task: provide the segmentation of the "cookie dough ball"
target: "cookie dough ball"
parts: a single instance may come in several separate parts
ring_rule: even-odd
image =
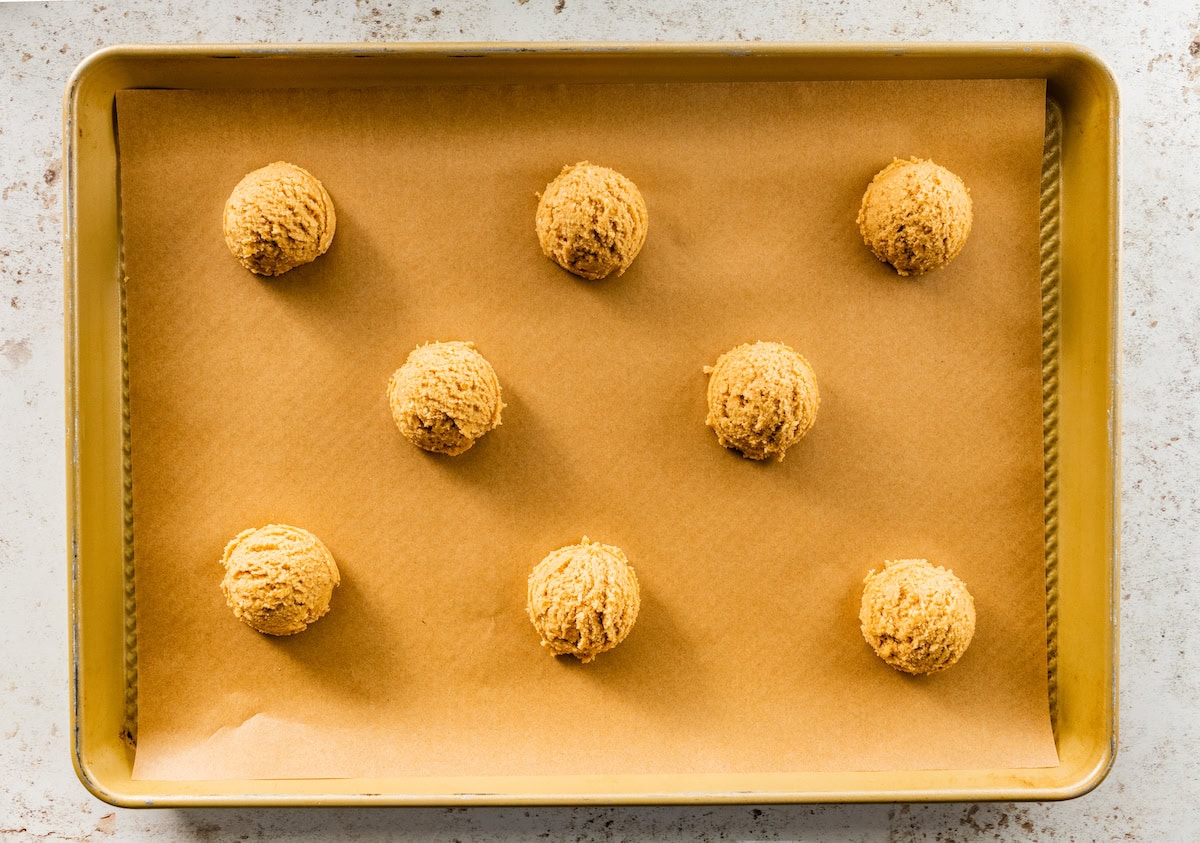
[[[290,525],[272,524],[259,528],[242,531],[225,547],[222,561],[225,571],[221,586],[227,602],[237,617],[261,633],[280,636],[301,632],[328,612],[333,590],[340,582],[339,570],[331,553],[319,539],[305,530]]]
[[[615,647],[625,639],[635,624],[640,605],[639,585],[635,573],[623,551],[618,547],[592,542],[585,536],[580,543],[554,550],[533,569],[528,580],[527,613],[542,639],[542,644],[556,655],[572,654],[584,663],[590,662],[599,654]]]
[[[537,233],[543,253],[569,272],[589,280],[602,279],[614,272],[620,277],[643,248],[648,228],[648,216],[644,199],[634,183],[619,173],[584,161],[564,168],[541,195],[535,219]]]
[[[975,630],[976,617],[973,599],[964,583],[950,571],[932,565],[923,559],[888,561],[882,571],[871,571],[866,577],[859,616],[863,636],[879,657],[898,670],[917,675],[934,673],[948,668],[958,661],[970,644]]]
[[[973,218],[972,201],[967,188],[958,176],[931,161],[913,158],[907,161],[896,159],[876,175],[865,192],[857,219],[864,241],[880,261],[891,264],[900,276],[920,275],[946,265],[960,253],[970,233]]]
[[[420,346],[410,353],[405,363],[391,377],[388,388],[388,397],[392,415],[399,430],[409,441],[423,450],[450,455],[458,455],[470,449],[479,438],[500,424],[502,411],[501,388],[494,369],[470,342],[436,342]]]
[[[263,276],[278,276],[298,266],[311,262],[328,250],[335,232],[336,218],[333,203],[321,182],[305,169],[286,162],[274,162],[245,176],[234,189],[225,206],[223,222],[224,237],[231,252],[247,270]]]
[[[786,451],[809,431],[815,422],[819,405],[819,395],[815,373],[806,358],[782,343],[760,341],[753,344],[743,344],[721,355],[713,366],[704,369],[710,376],[707,393],[708,409],[706,424],[714,430],[721,445],[739,452],[746,458],[760,460],[770,457],[782,461]]]

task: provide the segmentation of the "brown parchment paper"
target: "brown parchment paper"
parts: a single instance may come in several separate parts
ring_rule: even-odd
[[[415,87],[367,91],[222,92],[126,91],[118,99],[127,292],[139,674],[138,779],[714,772],[1020,767],[1056,764],[1046,685],[1038,206],[1045,84],[1039,81]],[[816,427],[783,463],[755,464],[722,449],[705,425],[705,366],[735,343],[782,340],[806,354],[818,374],[823,401]],[[979,628],[968,654],[948,673],[917,680],[884,666],[861,639],[856,616],[863,575],[887,559],[917,556],[954,568],[975,594]],[[628,641],[588,666],[546,654],[523,611],[527,572],[546,552],[586,536],[625,548],[643,584],[643,610]],[[960,174],[973,192],[976,223],[964,253],[947,269],[917,280],[901,280],[863,247],[854,219],[868,179],[895,156],[929,156]],[[344,575],[330,614],[300,636],[262,637],[233,618],[218,588],[222,547],[240,530],[271,521],[304,526],[328,543]],[[536,195],[564,164],[586,159],[621,170],[642,188],[651,215],[647,246],[624,277],[586,283],[542,258],[533,229]],[[472,339],[497,369],[507,405],[502,426],[455,460],[419,452],[400,437],[386,409],[386,381],[417,343]],[[242,174],[276,159],[303,165],[321,178],[337,204],[338,234],[324,258],[272,281],[249,275],[228,254],[220,232],[223,203]]]

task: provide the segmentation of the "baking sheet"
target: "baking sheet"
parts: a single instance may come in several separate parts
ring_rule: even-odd
[[[1055,764],[1046,693],[1038,202],[1045,87],[1042,81],[415,87],[367,91],[226,92],[124,91],[117,98],[127,287],[139,674],[136,779],[711,772],[1022,767]],[[815,365],[824,398],[816,427],[782,464],[753,464],[723,450],[704,424],[704,366],[732,345],[760,338],[787,341]],[[856,616],[862,576],[885,559],[914,556],[951,566],[972,588],[980,618],[973,647],[951,672],[921,680],[890,671],[862,643]],[[588,666],[546,655],[522,610],[526,573],[547,551],[585,535],[624,547],[643,582],[643,611],[628,641]],[[948,269],[916,281],[899,279],[865,250],[853,221],[865,183],[894,155],[928,156],[958,172],[972,189],[976,224],[966,249]],[[303,525],[328,543],[344,574],[331,613],[300,637],[262,638],[232,618],[218,589],[221,548],[239,530],[273,521]],[[643,189],[651,217],[648,245],[622,278],[578,281],[541,257],[532,228],[535,195],[564,163],[587,159],[620,169]],[[432,339],[473,339],[497,369],[507,402],[503,426],[455,460],[421,453],[399,438],[386,408],[386,380],[414,345]],[[328,255],[275,281],[251,277],[228,256],[219,228],[222,203],[243,173],[280,158],[313,170],[337,203],[338,233]]]

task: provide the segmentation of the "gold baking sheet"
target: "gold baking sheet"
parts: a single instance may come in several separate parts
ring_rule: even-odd
[[[367,91],[228,92],[124,91],[118,97],[128,326],[139,669],[137,779],[748,772],[1031,767],[1057,763],[1047,707],[1038,200],[1045,96],[1042,80],[931,82],[422,87]],[[760,338],[789,342],[814,363],[824,398],[816,429],[780,464],[751,464],[721,449],[704,425],[704,366],[731,345]],[[916,680],[884,668],[861,640],[855,619],[861,576],[887,558],[926,556],[955,570],[972,588],[981,620],[971,651],[947,674]],[[624,546],[643,582],[643,613],[628,641],[590,666],[547,656],[523,613],[524,577],[546,551],[584,536]],[[929,156],[959,173],[974,192],[976,224],[965,252],[946,270],[916,281],[898,279],[863,248],[853,220],[866,181],[894,155]],[[263,639],[232,618],[217,587],[223,543],[243,528],[273,521],[296,523],[323,537],[344,573],[331,614],[300,637]],[[577,281],[541,257],[532,229],[535,195],[563,164],[586,158],[621,170],[643,189],[651,215],[648,245],[623,278]],[[497,368],[508,405],[503,426],[455,461],[418,452],[399,437],[386,410],[386,379],[413,346],[430,339],[472,339]],[[280,158],[312,169],[338,205],[338,236],[325,258],[273,281],[249,276],[227,254],[219,228],[223,201],[244,172]]]

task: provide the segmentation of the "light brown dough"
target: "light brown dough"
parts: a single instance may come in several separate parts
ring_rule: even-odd
[[[479,438],[500,424],[502,411],[501,388],[494,369],[470,342],[434,342],[416,348],[390,379],[387,392],[392,415],[399,430],[410,442],[423,450],[457,456],[470,449]]]
[[[859,618],[863,636],[879,657],[894,668],[914,675],[929,674],[944,670],[956,663],[966,651],[974,635],[976,620],[974,601],[965,584],[950,571],[922,559],[887,561],[881,572],[871,571],[865,579]]]
[[[573,655],[584,663],[590,662],[599,654],[615,647],[625,639],[633,627],[640,609],[640,593],[637,577],[624,552],[618,547],[592,542],[585,536],[580,543],[563,547],[550,553],[534,568],[529,577],[527,595],[527,613],[542,639],[542,644],[556,655]]]
[[[296,267],[314,260],[329,249],[336,229],[336,216],[332,200],[320,181],[305,169],[286,162],[274,162],[245,176],[234,189],[225,206],[223,220],[224,236],[230,251],[246,269],[263,276],[278,276]]]
[[[876,175],[864,194],[857,220],[864,241],[880,261],[891,264],[900,276],[921,275],[946,265],[960,253],[969,235],[973,219],[972,202],[968,189],[958,176],[933,162],[913,157],[907,161],[896,159]]]
[[[536,212],[535,226],[543,253],[571,273],[590,280],[602,279],[612,273],[622,275],[643,248],[648,228],[648,215],[644,198],[634,183],[616,171],[584,161],[564,168],[542,193]]]
[[[778,342],[759,342],[739,346],[721,355],[713,366],[704,369],[710,376],[707,392],[708,410],[706,424],[712,428],[723,446],[737,451],[749,459],[760,460],[772,457],[781,461],[788,449],[805,435],[815,423],[820,401],[815,373],[806,359],[789,347]]]
[[[340,581],[339,570],[331,553],[317,537],[303,529],[283,524],[271,524],[260,528],[245,530],[228,543],[221,558],[225,572],[220,586],[227,602],[237,617],[259,632],[279,636],[301,632],[328,612],[333,591]]]

